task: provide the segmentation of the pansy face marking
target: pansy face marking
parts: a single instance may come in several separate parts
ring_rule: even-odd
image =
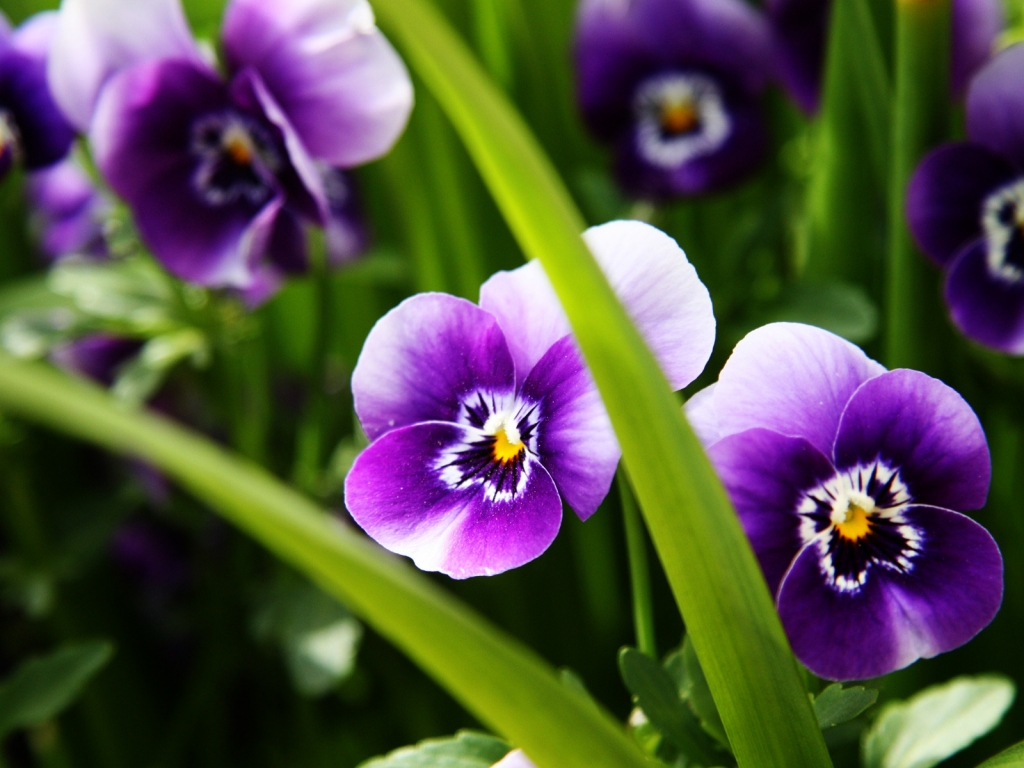
[[[267,130],[252,119],[232,111],[208,115],[197,120],[192,129],[191,149],[199,161],[194,178],[194,185],[203,200],[212,206],[223,206],[242,200],[257,206],[266,201],[273,193],[274,174],[281,165],[280,156]]]
[[[641,83],[636,91],[634,107],[637,123],[636,141],[639,154],[650,163],[663,168],[674,168],[694,158],[716,152],[725,142],[731,133],[731,122],[724,105],[721,92],[714,80],[704,75],[692,73],[668,73],[655,76]]]
[[[989,268],[993,275],[1000,277],[1010,283],[1019,282],[1024,276],[1024,178],[996,190],[983,201],[982,224],[987,244],[987,260]]]
[[[856,592],[865,585],[872,567],[879,567],[908,574],[913,569],[913,560],[920,549],[922,532],[907,521],[900,511],[912,502],[908,489],[900,479],[899,472],[879,461],[867,467],[859,467],[838,473],[828,481],[806,493],[797,509],[801,519],[799,534],[805,544],[815,544],[819,553],[821,571],[828,585],[840,592]]]
[[[20,145],[18,129],[9,111],[0,108],[0,174],[20,158]]]

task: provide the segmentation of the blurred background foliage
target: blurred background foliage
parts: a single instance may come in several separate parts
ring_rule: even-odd
[[[12,671],[25,657],[74,641],[102,638],[114,644],[114,657],[67,715],[18,731],[3,744],[7,764],[117,768],[192,766],[351,766],[396,747],[477,724],[407,659],[331,601],[144,465],[131,463],[0,416],[0,674]],[[200,328],[213,353],[175,367],[153,403],[266,465],[344,514],[339,489],[360,443],[347,384],[364,338],[376,319],[413,291],[438,290],[473,298],[489,273],[521,264],[521,254],[441,108],[418,82],[416,107],[406,135],[387,157],[355,172],[374,235],[370,254],[329,278],[335,300],[326,335],[318,334],[316,280],[298,278],[251,316],[228,303],[186,296],[174,329]],[[813,323],[840,333],[881,358],[882,257],[885,251],[885,185],[868,161],[823,181],[822,136],[837,126],[808,122],[778,89],[767,96],[775,149],[759,175],[728,193],[658,206],[622,197],[611,178],[607,154],[587,137],[575,110],[570,55],[574,0],[436,0],[521,110],[592,224],[623,217],[645,218],[678,239],[712,293],[720,330],[712,362],[688,394],[712,381],[735,343],[756,325],[783,319]],[[538,561],[497,577],[443,584],[555,664],[573,669],[596,699],[625,719],[633,705],[614,663],[619,647],[634,643],[619,500],[613,493],[586,526],[566,513],[563,534]],[[931,330],[945,342],[933,369],[967,397],[983,419],[994,455],[994,478],[988,506],[976,516],[999,540],[1006,563],[1006,599],[994,623],[966,647],[892,675],[877,685],[883,702],[964,673],[1001,672],[1024,682],[1020,637],[1024,622],[1024,372],[1019,361],[982,352],[950,332],[944,315],[934,315]],[[45,268],[33,244],[19,173],[0,185],[0,318],[26,306]],[[948,763],[967,766],[1024,737],[1024,704],[1018,702],[995,732]],[[680,644],[683,628],[663,575],[654,569],[658,649],[664,653]],[[216,41],[223,1],[185,0],[196,35]],[[885,0],[870,0],[887,76],[891,78],[892,8]],[[861,210],[836,221],[819,190],[838,183]],[[837,766],[857,765],[857,737],[843,743],[840,733],[832,743]],[[3,0],[12,23],[55,3]],[[1024,3],[1010,5],[1007,41],[1024,39]],[[835,242],[821,242],[816,223],[824,215]]]

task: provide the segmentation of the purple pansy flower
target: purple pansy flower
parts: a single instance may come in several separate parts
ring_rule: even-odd
[[[964,644],[992,620],[1002,599],[1002,560],[995,542],[983,527],[959,512],[983,507],[990,482],[990,455],[980,423],[966,402],[945,384],[922,373],[904,369],[888,371],[838,336],[810,326],[777,322],[754,331],[738,344],[715,384],[696,394],[686,406],[688,415],[728,490],[763,570],[796,655],[814,674],[831,679],[861,679],[879,676]]]
[[[82,375],[106,386],[112,386],[121,368],[139,352],[143,345],[143,341],[108,334],[96,333],[74,340],[55,349],[50,355],[54,363],[65,370]]]
[[[775,41],[777,65],[783,84],[805,112],[814,113],[819,107],[826,50],[831,0],[767,0],[768,13]],[[952,0],[950,86],[952,93],[957,96],[963,93],[973,75],[991,57],[997,36],[1003,28],[1004,16],[1001,0]]]
[[[415,295],[381,318],[368,337],[351,380],[356,412],[371,444],[357,459],[345,483],[346,504],[356,522],[385,548],[413,558],[420,569],[441,571],[457,578],[499,573],[535,559],[550,545],[560,526],[563,500],[584,520],[594,513],[610,488],[620,452],[601,399],[574,341],[568,322],[539,261],[493,275],[481,288],[480,305],[441,293]],[[588,230],[584,237],[620,299],[645,336],[673,387],[681,388],[699,375],[712,350],[715,324],[709,294],[675,241],[652,227],[635,221],[618,221]]]
[[[55,27],[56,14],[48,12],[35,15],[12,32],[0,13],[0,179],[4,176],[17,161],[21,161],[28,170],[36,170],[56,163],[67,154],[74,139],[74,131],[54,102],[47,85],[46,62]]]
[[[26,190],[33,225],[43,254],[52,261],[70,254],[97,256],[104,256],[108,253],[104,236],[104,219],[111,209],[110,202],[96,187],[79,163],[71,156],[60,162],[29,175]]]
[[[578,100],[587,125],[598,138],[615,146],[617,171],[621,183],[634,194],[662,197],[700,194],[725,187],[747,176],[762,160],[768,145],[759,96],[771,74],[772,49],[767,23],[760,12],[741,0],[582,0],[577,19],[575,49]]]
[[[273,292],[282,276],[306,269],[305,225],[310,222],[325,227],[331,262],[350,259],[365,243],[365,230],[356,218],[350,181],[339,169],[365,163],[386,153],[403,129],[412,105],[412,86],[404,65],[374,24],[372,12],[366,0],[231,0],[225,12],[222,34],[226,79],[203,57],[189,34],[178,0],[65,0],[60,19],[60,42],[49,65],[51,82],[60,104],[81,125],[87,125],[96,163],[112,188],[128,202],[144,240],[170,271],[192,283],[240,288],[251,301]]]
[[[947,270],[945,294],[954,321],[967,336],[985,345],[1012,354],[1024,354],[1024,133],[1024,95],[1019,86],[1024,74],[1024,45],[1015,45],[996,56],[973,80],[967,97],[967,130],[969,141],[946,144],[930,152],[917,168],[908,186],[906,209],[909,227],[922,251]]]

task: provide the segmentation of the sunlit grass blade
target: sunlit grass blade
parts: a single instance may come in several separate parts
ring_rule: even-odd
[[[947,136],[950,122],[949,75],[950,25],[950,0],[896,0],[896,60],[892,158],[889,193],[890,228],[886,294],[885,361],[891,367],[919,368],[938,375],[948,335],[947,326],[935,320],[943,315],[938,272],[916,249],[906,223],[904,212],[906,187],[916,165],[927,150]]]
[[[255,465],[233,457],[215,444],[159,417],[121,407],[101,391],[38,364],[18,361],[0,353],[0,412],[16,414],[121,453],[139,457],[161,468],[187,489],[347,605],[384,636],[396,644],[488,726],[528,752],[542,768],[642,768],[646,760],[617,724],[588,699],[562,684],[554,671],[531,652],[431,584],[427,579],[324,514],[320,509]]]
[[[829,757],[763,577],[728,499],[659,369],[580,238],[583,218],[521,117],[485,74],[465,45],[433,7],[422,0],[377,0],[374,4],[383,25],[449,115],[525,253],[542,261],[566,310],[611,415],[640,504],[707,676],[740,766],[828,766]]]

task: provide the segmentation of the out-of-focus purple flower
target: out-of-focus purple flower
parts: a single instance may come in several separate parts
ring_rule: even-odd
[[[55,364],[66,370],[89,378],[106,386],[113,384],[121,367],[138,353],[142,346],[142,341],[106,334],[93,334],[75,340],[57,348],[51,354],[51,358]]]
[[[113,189],[129,203],[143,238],[168,269],[185,280],[206,286],[239,288],[251,301],[271,293],[284,275],[303,271],[307,265],[305,227],[308,222],[325,227],[332,261],[351,257],[366,240],[350,195],[337,194],[351,184],[338,169],[364,163],[386,153],[403,129],[412,105],[412,86],[403,63],[375,26],[366,0],[232,0],[226,9],[222,35],[227,80],[198,54],[177,0],[65,0],[60,19],[61,48],[56,49],[49,68],[53,90],[68,113],[87,125],[97,164]]]
[[[420,569],[441,571],[456,578],[496,574],[535,559],[550,545],[560,526],[563,500],[584,520],[594,513],[610,487],[620,452],[601,399],[578,350],[565,316],[539,261],[495,275],[481,287],[480,305],[445,294],[423,294],[410,298],[383,317],[369,334],[351,380],[356,412],[371,444],[356,460],[345,485],[346,504],[353,518],[372,538],[391,551],[411,557]],[[693,380],[704,367],[713,346],[715,325],[709,294],[673,239],[641,222],[614,222],[588,230],[584,237],[621,300],[645,336],[672,385],[678,389]]]
[[[1024,95],[1019,86],[1024,74],[1024,45],[1015,45],[996,56],[973,80],[967,96],[967,130],[969,141],[946,144],[930,152],[917,168],[909,184],[906,203],[907,221],[921,250],[947,270],[945,295],[954,321],[966,335],[984,345],[1012,354],[1024,354]]]
[[[964,644],[989,623],[1000,606],[1003,588],[1001,555],[989,532],[959,511],[983,507],[990,482],[990,457],[984,433],[973,411],[953,389],[923,373],[904,369],[888,371],[854,346],[823,329],[778,322],[754,331],[738,344],[715,384],[692,397],[686,409],[731,497],[761,565],[796,655],[814,674],[831,679],[861,679],[879,676]]]
[[[577,17],[575,47],[578,101],[587,125],[596,137],[615,146],[617,173],[621,184],[635,194],[659,197],[696,195],[716,190],[739,181],[757,168],[769,145],[760,106],[760,95],[772,72],[772,50],[768,25],[760,12],[741,0],[582,0]]]
[[[808,113],[815,113],[819,106],[832,0],[767,0],[768,13],[775,42],[777,66],[784,85],[803,110]],[[996,39],[1005,24],[1001,0],[952,0],[950,83],[951,92],[957,97],[963,94],[972,76],[992,55]]]
[[[185,585],[189,577],[189,564],[179,545],[169,533],[153,525],[140,521],[130,521],[121,526],[115,533],[111,541],[110,550],[115,562],[148,589],[157,593],[157,597],[163,597]]]
[[[72,254],[81,255],[106,256],[107,250],[104,234],[104,219],[110,208],[110,203],[95,186],[87,174],[72,156],[62,161],[28,176],[26,190],[34,229],[37,234],[42,253],[53,260]]]
[[[54,102],[47,85],[46,62],[56,23],[56,15],[51,12],[36,14],[12,32],[5,19],[0,18],[0,179],[4,176],[16,162],[22,162],[28,170],[36,170],[56,163],[67,154],[74,139],[74,131]]]

